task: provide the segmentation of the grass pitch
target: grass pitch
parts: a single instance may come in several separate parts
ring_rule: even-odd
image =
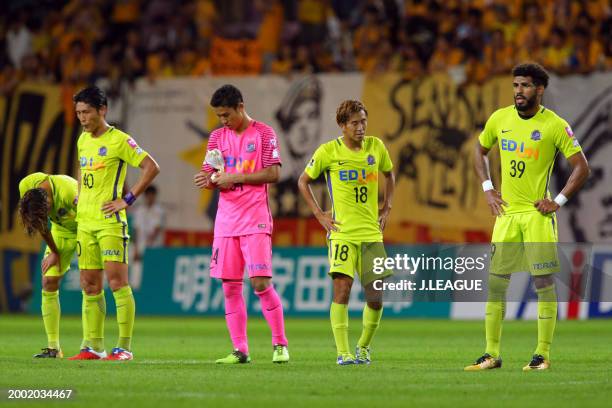
[[[536,340],[536,322],[505,322],[502,343],[503,369],[466,374],[461,369],[482,354],[484,345],[484,326],[482,322],[472,322],[384,319],[374,342],[371,366],[336,366],[334,346],[328,321],[319,319],[288,319],[286,326],[290,345],[291,363],[284,365],[272,364],[269,332],[264,320],[256,318],[249,320],[249,337],[253,364],[233,366],[217,366],[213,361],[230,353],[231,348],[224,321],[220,318],[161,318],[137,317],[134,344],[135,361],[127,362],[33,360],[31,356],[46,344],[41,318],[35,316],[0,316],[0,404],[20,407],[34,405],[84,407],[105,407],[212,406],[313,407],[317,406],[388,407],[430,406],[434,407],[501,406],[516,407],[609,406],[612,396],[612,324],[608,321],[559,321],[553,345],[552,369],[545,372],[522,373],[521,369],[530,359]],[[6,391],[11,388],[26,389],[71,388],[76,393],[71,401],[8,401]],[[76,354],[80,341],[80,318],[64,317],[61,323],[61,340],[65,356]],[[106,350],[113,348],[117,333],[114,317],[108,316],[106,323]],[[355,344],[360,331],[360,320],[354,317],[351,321],[351,344]]]

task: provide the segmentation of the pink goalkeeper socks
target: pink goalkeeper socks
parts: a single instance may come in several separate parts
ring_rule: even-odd
[[[271,283],[266,289],[260,292],[255,292],[260,300],[263,314],[270,327],[272,334],[272,341],[273,345],[288,345],[287,339],[285,335],[283,311],[281,299]]]
[[[234,348],[248,355],[247,324],[247,312],[242,291],[243,286],[242,282],[224,281],[222,285],[225,298],[225,314],[226,322]]]

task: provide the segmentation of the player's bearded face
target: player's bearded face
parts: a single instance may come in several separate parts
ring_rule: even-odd
[[[516,76],[513,83],[515,105],[518,111],[527,111],[533,108],[537,103],[537,87],[532,81],[530,77],[524,77]]]

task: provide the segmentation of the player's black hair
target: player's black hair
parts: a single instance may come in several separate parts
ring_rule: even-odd
[[[83,102],[98,110],[104,106],[108,106],[106,94],[99,88],[95,86],[91,86],[83,89],[73,96],[73,103]]]
[[[144,190],[145,195],[150,194],[157,194],[158,192],[158,190],[156,186],[152,184],[151,184]]]
[[[44,232],[48,230],[48,215],[49,207],[47,199],[47,192],[41,188],[35,188],[27,191],[19,201],[18,210],[19,216],[27,234],[30,236],[34,235],[37,231]]]
[[[239,104],[244,102],[241,92],[238,88],[230,84],[225,84],[216,90],[212,96],[210,104],[213,108],[222,107],[227,107],[235,109],[239,106]]]
[[[530,77],[532,78],[533,82],[536,86],[543,85],[545,89],[548,84],[549,79],[549,75],[545,69],[539,64],[535,63],[524,63],[518,65],[513,68],[512,73],[513,77],[519,76]]]

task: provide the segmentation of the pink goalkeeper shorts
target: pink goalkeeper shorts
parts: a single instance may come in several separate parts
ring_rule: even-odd
[[[245,265],[248,272],[249,278],[256,277],[272,277],[272,251],[271,236],[268,234],[252,234],[250,235],[231,237],[215,237],[213,241],[212,258],[211,256],[210,269],[211,277],[220,279],[237,280],[243,280]]]

